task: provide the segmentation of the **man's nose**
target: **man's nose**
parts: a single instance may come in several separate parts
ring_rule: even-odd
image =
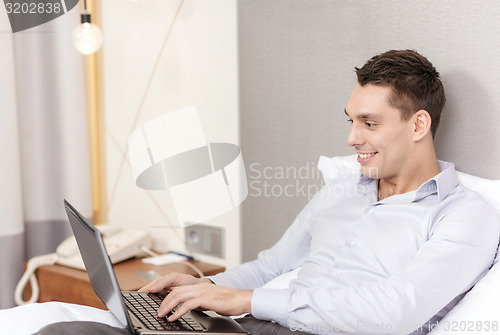
[[[362,142],[361,135],[359,129],[356,124],[353,123],[349,132],[347,139],[347,145],[352,146],[357,146],[363,144]]]

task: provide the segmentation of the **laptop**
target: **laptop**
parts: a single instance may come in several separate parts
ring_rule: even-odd
[[[65,209],[87,271],[93,290],[124,327],[128,328],[129,334],[245,334],[249,334],[238,323],[228,317],[211,315],[200,311],[191,311],[184,315],[182,319],[174,322],[169,322],[164,318],[157,318],[156,313],[158,308],[166,293],[158,294],[130,291],[120,291],[113,267],[106,250],[101,233],[66,200],[64,200]]]

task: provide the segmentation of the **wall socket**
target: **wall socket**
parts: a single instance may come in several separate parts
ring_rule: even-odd
[[[203,224],[195,224],[197,225],[192,225],[185,228],[185,241],[186,249],[194,253],[198,253],[223,258],[225,257],[224,248],[224,228],[205,225]]]

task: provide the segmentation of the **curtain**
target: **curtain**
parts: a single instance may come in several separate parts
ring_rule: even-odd
[[[72,44],[71,33],[79,22],[78,8],[41,26],[13,34],[5,13],[0,13],[0,185],[0,308],[14,307],[14,289],[22,274],[24,262],[33,256],[53,252],[59,243],[71,233],[64,210],[63,199],[67,199],[89,217],[91,210],[88,134],[86,113],[82,56],[76,52]]]

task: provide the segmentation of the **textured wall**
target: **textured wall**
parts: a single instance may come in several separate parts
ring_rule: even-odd
[[[441,73],[449,101],[436,140],[439,159],[454,161],[460,170],[489,178],[500,178],[500,134],[497,130],[500,126],[500,67],[496,64],[500,48],[500,2],[484,0],[478,1],[430,1],[389,0],[383,1],[305,0],[243,0],[238,2],[241,135],[241,142],[250,185],[250,194],[242,207],[243,260],[253,259],[259,251],[272,245],[289,225],[319,185],[319,177],[314,167],[320,155],[343,155],[354,153],[345,143],[348,127],[343,110],[355,83],[354,66],[360,66],[373,55],[391,49],[415,49],[429,58]]]

